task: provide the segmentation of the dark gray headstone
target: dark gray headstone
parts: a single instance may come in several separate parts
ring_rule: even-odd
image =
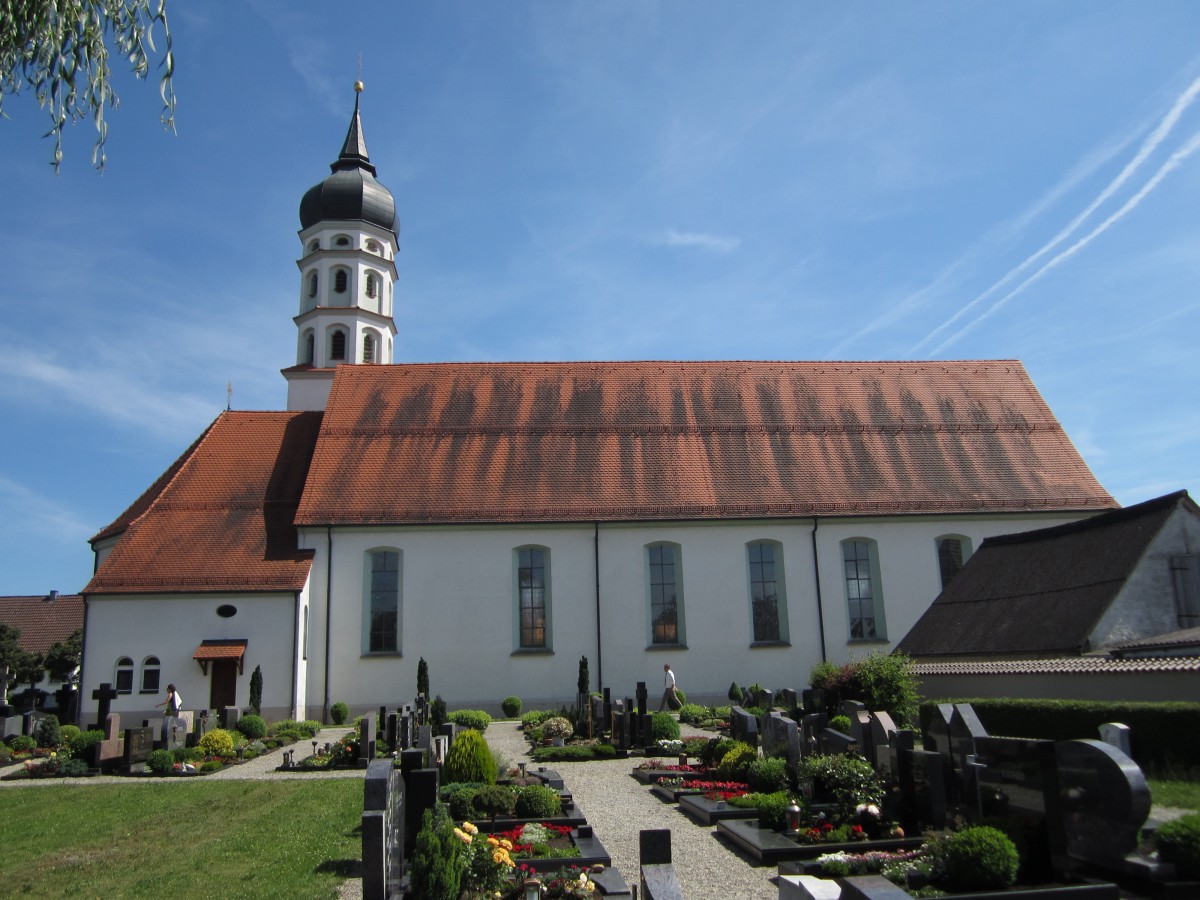
[[[362,824],[362,886],[364,900],[384,900],[400,896],[405,844],[405,783],[401,774],[389,760],[375,760],[369,764],[364,782],[364,808]]]
[[[821,731],[818,737],[818,749],[820,753],[831,755],[844,755],[860,748],[860,744],[852,737],[828,727]]]
[[[437,800],[439,778],[437,769],[417,769],[405,774],[405,858],[410,856],[426,809],[432,809]]]
[[[92,699],[98,700],[97,724],[95,727],[103,728],[111,709],[111,701],[117,698],[118,693],[113,687],[111,683],[101,683],[99,687],[92,692]]]
[[[359,767],[365,767],[376,757],[377,731],[377,722],[375,716],[369,714],[362,717],[360,721],[360,743],[358,763]]]
[[[1141,829],[1150,811],[1151,797],[1145,777],[1136,763],[1116,748],[1101,741],[1088,739],[1059,742],[1055,745],[1064,829],[1068,853],[1072,858],[1109,866],[1136,850]]]
[[[972,818],[1002,818],[1019,824],[1029,848],[1026,864],[1049,870],[1054,858],[1063,858],[1065,854],[1065,837],[1061,826],[1060,793],[1054,741],[1003,737],[982,737],[975,740],[976,760],[984,765],[977,773],[978,808],[970,810]]]
[[[777,695],[777,704],[782,708],[788,716],[796,720],[797,712],[800,705],[798,693],[793,689],[781,689]]]
[[[924,743],[925,749],[940,752],[948,757],[952,755],[949,727],[954,708],[953,704],[939,704],[933,709],[930,723],[924,733]]]
[[[671,831],[667,829],[644,829],[639,832],[639,865],[666,865],[672,863],[671,839]]]
[[[754,715],[740,706],[731,707],[730,720],[731,736],[735,739],[742,741],[753,747],[757,747],[759,742],[758,721]]]
[[[801,753],[798,726],[795,721],[777,712],[772,712],[763,717],[762,747],[764,756],[779,757],[787,760],[789,767],[793,767],[799,763]]]
[[[649,712],[647,703],[648,699],[647,687],[645,682],[637,682],[636,686],[635,695],[637,702],[637,711],[639,716],[645,715]]]
[[[872,759],[877,773],[883,775],[888,774],[892,769],[892,758],[890,747],[892,735],[896,733],[897,729],[890,715],[886,712],[872,712],[870,719],[869,742],[872,752],[868,758]]]
[[[825,712],[819,713],[808,713],[803,716],[800,722],[800,734],[803,753],[817,753],[819,746],[819,735],[828,725],[829,717]]]
[[[765,689],[760,692],[758,706],[765,711],[771,710],[775,704],[775,693]]]
[[[187,733],[187,721],[181,717],[168,717],[163,718],[161,733],[165,749],[172,751],[186,747]]]
[[[122,757],[122,766],[125,772],[139,771],[149,757],[154,748],[155,742],[155,730],[151,727],[124,729],[124,743]]]
[[[823,690],[810,688],[802,691],[801,695],[802,707],[805,715],[827,713],[825,706],[825,695]]]
[[[422,724],[417,728],[416,748],[430,753],[432,749],[432,727],[427,724]]]
[[[927,828],[941,829],[945,827],[947,820],[948,798],[946,784],[949,776],[947,758],[936,751],[913,750],[909,754],[912,764],[912,799],[915,817]]]
[[[416,748],[412,748],[401,751],[400,755],[401,769],[402,774],[406,776],[411,772],[425,767],[427,758],[426,752]]]
[[[385,721],[385,741],[387,749],[389,753],[395,753],[400,749],[399,740],[399,717],[397,713],[389,713]]]
[[[228,730],[236,730],[241,717],[241,711],[239,707],[231,706],[226,706],[220,712],[220,717],[221,727]]]

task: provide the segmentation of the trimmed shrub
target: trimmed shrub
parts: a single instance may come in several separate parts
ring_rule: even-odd
[[[516,815],[521,818],[542,819],[557,817],[562,814],[562,806],[559,791],[543,785],[528,785],[519,789],[515,809]]]
[[[703,753],[704,749],[708,746],[710,739],[705,737],[693,736],[683,739],[684,751],[689,757],[698,757]]]
[[[1007,888],[1015,882],[1019,865],[1019,856],[1015,845],[1003,832],[989,826],[972,826],[950,834],[934,844],[933,854],[938,863],[945,884],[950,891],[981,891]]]
[[[257,715],[251,714],[240,718],[237,725],[237,730],[249,740],[259,740],[263,738],[267,735],[267,728],[265,720]]]
[[[599,744],[590,746],[570,745],[559,747],[537,747],[532,750],[532,757],[535,762],[546,762],[604,760],[616,758],[616,748],[608,744]]]
[[[200,739],[197,745],[206,755],[210,756],[227,758],[234,755],[234,740],[232,732],[225,729],[217,728],[209,731]]]
[[[548,719],[557,715],[557,712],[552,710],[530,710],[520,716],[520,722],[523,727],[533,727],[538,726]]]
[[[66,742],[66,746],[72,757],[86,759],[90,754],[90,749],[104,739],[104,733],[99,730],[88,730],[80,733]]]
[[[205,773],[209,773],[219,771],[223,768],[223,764],[218,760],[208,760],[199,764],[198,771]]]
[[[735,742],[735,746],[730,749],[722,758],[716,769],[716,773],[719,779],[741,781],[746,780],[747,771],[752,762],[759,758],[756,749],[742,742]]]
[[[837,715],[828,720],[828,727],[844,734],[849,734],[852,724],[850,718],[844,715]]]
[[[681,704],[686,704],[687,700],[686,693],[680,688],[676,687],[676,691],[675,692],[678,699]]]
[[[458,900],[461,892],[461,875],[463,868],[460,858],[464,844],[454,835],[453,825],[440,804],[432,810],[426,810],[423,817],[421,830],[417,834],[410,872],[410,895],[428,900]]]
[[[705,747],[699,754],[700,762],[704,765],[711,768],[715,767],[729,750],[740,743],[732,738],[713,738],[708,741]]]
[[[496,763],[486,742],[478,731],[468,729],[457,735],[447,755],[444,765],[444,776],[448,782],[480,782],[486,784],[494,784],[497,776]]]
[[[67,777],[82,777],[88,773],[88,765],[84,760],[72,758],[65,761],[62,765],[60,771],[62,776]]]
[[[9,746],[14,753],[26,753],[35,750],[37,746],[37,742],[33,737],[26,735],[13,735],[6,739]]]
[[[751,792],[771,793],[788,789],[789,784],[787,759],[779,758],[764,758],[754,759],[747,768],[746,779]]]
[[[465,728],[473,729],[481,733],[486,731],[492,720],[490,715],[482,710],[461,709],[449,713],[449,721]]]
[[[474,786],[462,786],[453,791],[449,796],[447,803],[449,814],[455,821],[464,821],[470,819],[474,814],[472,802],[479,788]]]
[[[172,752],[164,749],[152,751],[147,759],[146,765],[150,772],[159,775],[163,775],[170,774],[176,761]]]
[[[69,742],[79,736],[81,729],[77,726],[72,724],[60,725],[60,741],[62,746],[69,746]]]
[[[679,710],[679,722],[698,724],[709,718],[709,712],[708,708],[701,705],[684,703]]]
[[[277,729],[273,734],[274,739],[282,743],[295,742],[313,738],[312,735],[298,727]]]
[[[492,784],[483,786],[477,790],[472,798],[471,805],[476,815],[492,818],[499,816],[511,816],[517,804],[517,793],[510,787]]]
[[[679,739],[681,732],[677,721],[666,711],[652,713],[652,733],[655,740],[672,740]]]
[[[1200,878],[1200,813],[1193,813],[1167,822],[1160,826],[1155,833],[1154,842],[1162,859],[1175,865],[1179,876],[1188,880]]]
[[[571,737],[574,732],[574,728],[570,721],[564,717],[555,715],[545,720],[540,725],[543,736],[550,738],[560,738],[565,739]]]
[[[521,698],[514,695],[510,695],[503,700],[501,705],[504,715],[508,718],[515,718],[520,715],[521,709],[523,704]]]
[[[339,726],[343,725],[346,721],[349,715],[349,706],[344,702],[339,701],[333,704],[330,709],[330,716],[332,724]]]
[[[782,830],[786,827],[786,810],[792,800],[787,792],[775,792],[773,793],[748,793],[741,796],[732,798],[728,801],[729,805],[739,808],[758,810],[758,819],[761,827]]]
[[[731,702],[733,704],[740,705],[742,701],[742,690],[736,681],[731,683],[731,685],[727,693],[727,697]]]
[[[871,764],[861,757],[852,755],[829,755],[817,754],[802,758],[797,767],[798,780],[800,784],[810,784],[817,798],[822,794],[828,795],[838,805],[841,819],[850,819],[856,806],[863,803],[881,805],[886,790],[878,778]]]
[[[34,729],[34,737],[39,747],[46,748],[57,748],[61,743],[60,727],[58,717],[52,714],[48,714],[38,721]]]

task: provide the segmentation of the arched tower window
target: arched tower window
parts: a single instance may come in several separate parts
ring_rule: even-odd
[[[318,251],[320,248],[320,241],[315,239],[309,243],[308,248],[308,252],[311,253]]]
[[[372,239],[367,241],[366,245],[366,249],[370,252],[377,254],[381,254],[381,245],[376,241]]]
[[[153,694],[158,692],[160,681],[160,662],[158,658],[154,656],[147,656],[143,662],[142,667],[142,673],[140,693],[147,694],[145,693]]]
[[[335,276],[334,290],[338,293],[345,293],[348,286],[348,273],[346,269],[336,269]]]
[[[314,270],[308,275],[308,298],[315,298],[318,290],[318,273]]]
[[[366,277],[365,288],[366,297],[373,299],[377,297],[378,293],[378,281],[377,276],[373,273],[368,273]]]
[[[305,337],[305,344],[303,362],[309,365],[315,365],[315,335],[310,330]]]
[[[376,340],[373,334],[369,333],[364,334],[363,343],[363,363],[374,363],[376,354]]]
[[[346,357],[346,334],[344,330],[338,329],[332,332],[330,343],[330,359],[336,361],[344,361]]]
[[[132,659],[128,657],[121,657],[117,660],[115,672],[115,687],[118,694],[127,694],[132,693],[134,672],[134,664]]]
[[[346,235],[338,235],[334,240],[334,244],[336,247],[343,248],[351,246],[351,239]]]

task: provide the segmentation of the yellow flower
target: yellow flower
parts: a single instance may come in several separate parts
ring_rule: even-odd
[[[500,843],[494,836],[490,836],[486,839],[488,844],[494,847],[499,847]]]
[[[463,830],[472,835],[478,833],[478,828],[469,822],[463,822]]]
[[[507,839],[502,839],[499,844],[506,850],[511,851],[513,848],[513,844]]]
[[[461,839],[466,844],[470,844],[472,841],[472,837],[457,827],[454,831],[455,836]]]
[[[493,853],[492,860],[496,863],[501,863],[505,861],[506,855],[503,850],[498,850]]]

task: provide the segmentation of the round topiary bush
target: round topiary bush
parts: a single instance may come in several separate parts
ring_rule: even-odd
[[[515,718],[520,715],[523,704],[521,698],[514,695],[510,695],[503,700],[501,705],[504,715],[508,718]]]
[[[852,725],[850,718],[843,715],[839,715],[831,718],[828,723],[828,727],[843,734],[848,734]]]
[[[463,731],[456,736],[444,763],[443,776],[447,782],[477,782],[485,784],[494,784],[497,776],[497,767],[489,747],[479,732],[469,729]]]
[[[541,723],[541,728],[543,736],[551,739],[558,738],[565,739],[571,737],[574,732],[574,728],[568,719],[561,716],[552,716]]]
[[[449,721],[455,723],[461,727],[473,729],[482,733],[486,731],[492,720],[490,715],[482,710],[461,709],[449,713]]]
[[[33,737],[26,735],[16,735],[8,737],[7,742],[14,753],[27,753],[36,749],[37,743]]]
[[[947,889],[953,891],[981,891],[1007,888],[1015,882],[1019,865],[1019,854],[1013,842],[1002,832],[990,826],[971,826],[948,835],[936,850]]]
[[[543,785],[528,785],[519,789],[515,810],[516,815],[521,818],[544,819],[561,816],[562,812],[562,805],[559,791]]]
[[[330,709],[330,715],[331,721],[334,725],[339,726],[343,725],[346,721],[349,715],[349,706],[344,702],[339,701],[333,704]]]
[[[266,721],[259,716],[251,714],[241,717],[237,725],[237,730],[249,740],[259,740],[265,737],[267,733]]]
[[[512,815],[517,803],[517,796],[515,791],[507,786],[497,785],[487,785],[477,790],[471,802],[473,809],[477,815],[489,817],[508,816]]]
[[[69,742],[75,739],[81,734],[81,729],[77,726],[72,724],[60,725],[60,739],[63,746],[69,746]]]
[[[786,759],[774,757],[764,757],[752,760],[747,770],[747,780],[750,791],[764,793],[772,793],[787,789],[788,785],[788,771]]]
[[[175,762],[174,755],[169,751],[164,749],[152,751],[147,759],[146,765],[150,772],[159,775],[164,775],[172,773]]]
[[[742,742],[736,742],[735,746],[728,751],[722,758],[716,769],[716,773],[719,779],[728,780],[745,781],[749,766],[758,758],[757,750]]]
[[[1200,879],[1200,813],[1193,813],[1165,823],[1158,828],[1154,836],[1154,842],[1159,854],[1160,858],[1175,865],[1179,877],[1187,879]]]
[[[199,740],[197,745],[207,756],[227,758],[234,756],[234,742],[233,735],[229,730],[217,728],[209,731]]]
[[[652,712],[652,732],[655,740],[674,740],[679,739],[681,733],[678,723],[668,712]]]
[[[104,739],[104,733],[99,730],[82,731],[74,737],[66,741],[66,746],[70,754],[74,758],[89,759],[92,746],[93,747]]]
[[[455,821],[464,821],[470,819],[474,814],[472,802],[478,788],[470,786],[463,786],[450,794],[447,803],[449,814]]]

